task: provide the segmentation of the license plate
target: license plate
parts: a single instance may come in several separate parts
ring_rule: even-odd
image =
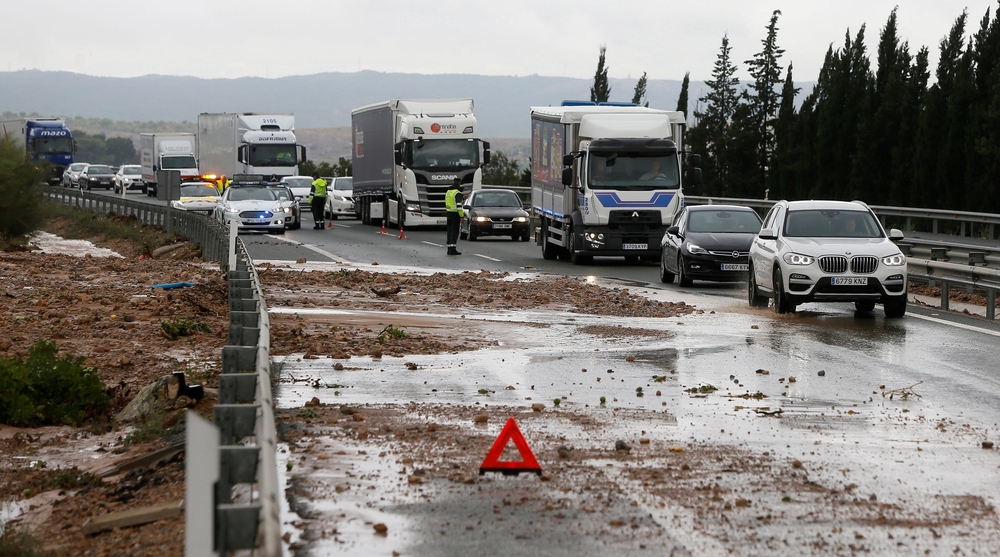
[[[249,219],[246,219],[246,223],[251,224],[259,224],[266,223],[270,220],[269,219],[259,218],[253,218]]]
[[[838,286],[868,286],[867,277],[833,277],[831,280],[831,285]]]
[[[622,246],[622,250],[648,250],[648,243],[627,243]]]
[[[494,229],[510,229],[512,228],[512,224],[493,224],[492,227]]]
[[[746,264],[721,264],[721,271],[748,271],[750,265]]]

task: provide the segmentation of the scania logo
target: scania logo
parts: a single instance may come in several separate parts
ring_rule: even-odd
[[[432,175],[429,177],[433,180],[453,180],[459,177],[456,175]]]

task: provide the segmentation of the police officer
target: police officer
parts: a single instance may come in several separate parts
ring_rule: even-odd
[[[452,188],[446,192],[445,201],[447,216],[447,241],[448,255],[461,255],[461,252],[457,251],[457,244],[461,220],[465,215],[461,205],[464,200],[464,196],[460,189],[461,187],[461,179],[455,178]]]
[[[220,195],[225,192],[225,190],[231,185],[231,180],[228,180],[224,174],[216,182],[216,186],[219,191]]]
[[[314,219],[314,229],[323,229],[325,225],[324,215],[327,196],[327,182],[319,177],[318,173],[314,172],[312,176],[314,180],[311,185],[309,201]]]

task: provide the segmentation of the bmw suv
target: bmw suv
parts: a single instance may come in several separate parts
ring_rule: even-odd
[[[863,202],[815,201],[780,201],[769,212],[759,233],[750,246],[750,272],[748,278],[748,300],[752,307],[766,307],[769,299],[773,300],[773,310],[780,314],[794,311],[797,305],[808,302],[854,302],[858,312],[871,312],[877,303],[883,304],[886,317],[895,318],[904,316],[907,300],[907,259],[894,242],[903,239],[902,231],[893,228],[887,233],[873,212]]]

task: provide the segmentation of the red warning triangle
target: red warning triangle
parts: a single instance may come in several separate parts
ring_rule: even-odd
[[[510,417],[490,449],[479,470],[480,475],[490,472],[500,472],[506,475],[516,475],[522,472],[532,472],[541,475],[542,471],[540,466],[513,418]],[[500,461],[499,458],[511,440],[521,455],[522,461]]]

